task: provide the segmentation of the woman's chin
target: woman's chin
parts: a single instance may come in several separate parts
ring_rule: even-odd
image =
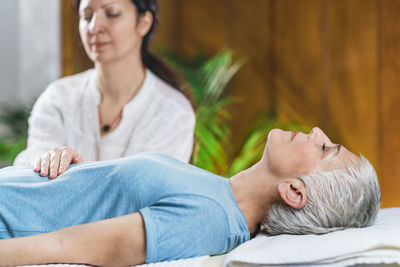
[[[267,140],[267,144],[272,141],[274,141],[272,140],[278,137],[279,139],[280,135],[288,135],[281,129],[275,128],[271,130],[270,130],[268,134]]]
[[[115,59],[112,56],[106,53],[102,52],[97,52],[99,53],[93,53],[88,57],[90,58],[92,62],[97,63],[103,64],[106,63],[111,62]]]

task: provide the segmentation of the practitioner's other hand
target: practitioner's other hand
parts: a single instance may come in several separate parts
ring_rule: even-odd
[[[55,178],[59,175],[65,172],[68,168],[70,164],[74,163],[78,163],[83,161],[82,157],[79,154],[69,147],[61,147],[45,153],[36,161],[34,169],[35,172],[39,172],[41,177],[47,176],[51,179]]]

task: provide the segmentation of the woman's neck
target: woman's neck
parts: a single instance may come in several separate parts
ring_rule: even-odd
[[[277,196],[276,185],[274,181],[273,176],[269,174],[268,170],[262,162],[258,162],[250,168],[241,172],[230,178],[230,183],[235,199],[245,216],[250,233],[253,233],[257,228],[257,227],[264,219],[273,202],[275,201]]]
[[[142,62],[139,57],[134,60],[128,60],[94,64],[97,74],[97,78],[96,83],[102,95],[102,102],[105,100],[116,103],[121,102],[125,102],[129,98],[133,98],[141,88],[145,77],[145,70]]]

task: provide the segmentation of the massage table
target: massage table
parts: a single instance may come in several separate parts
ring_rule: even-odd
[[[356,229],[348,229],[322,235],[282,235],[269,237],[260,234],[250,241],[246,242],[227,254],[216,256],[206,256],[167,262],[139,265],[141,267],[237,267],[260,266],[294,266],[299,267],[303,266],[324,267],[355,266],[367,266],[371,267],[380,266],[400,266],[400,208],[380,209],[376,222],[372,226]],[[82,267],[86,265],[51,264],[46,265],[35,265],[31,267],[43,266],[48,267]]]

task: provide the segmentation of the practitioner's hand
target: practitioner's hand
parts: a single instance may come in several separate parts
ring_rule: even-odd
[[[39,172],[41,176],[47,176],[51,179],[55,178],[66,171],[70,164],[74,163],[78,163],[83,161],[82,157],[79,154],[69,147],[61,147],[45,153],[36,161],[34,169],[35,172]]]

